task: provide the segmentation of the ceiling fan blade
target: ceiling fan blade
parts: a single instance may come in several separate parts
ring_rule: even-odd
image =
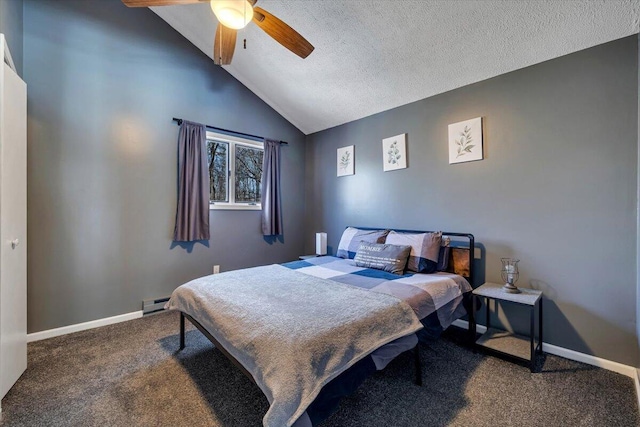
[[[221,24],[218,24],[214,44],[214,63],[217,65],[226,65],[230,64],[234,54],[237,36],[237,30],[231,29]]]
[[[292,28],[278,18],[263,9],[255,6],[253,22],[263,30],[270,36],[286,48],[302,58],[306,58],[315,48],[303,37]]]
[[[159,6],[180,5],[193,4],[203,2],[207,2],[210,0],[121,0],[127,7],[146,7]]]

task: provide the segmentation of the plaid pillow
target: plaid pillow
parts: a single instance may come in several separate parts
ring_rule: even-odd
[[[407,263],[406,270],[427,274],[435,272],[437,268],[442,236],[442,232],[428,233],[399,233],[392,231],[387,235],[385,243],[397,245],[407,245],[411,246],[411,252]]]
[[[442,237],[441,245],[439,251],[437,266],[436,271],[447,271],[448,268],[451,249],[450,244],[452,240],[448,237]]]
[[[363,230],[352,227],[347,227],[343,233],[337,251],[336,256],[341,258],[352,259],[354,258],[358,249],[360,242],[375,243],[384,243],[389,230]]]

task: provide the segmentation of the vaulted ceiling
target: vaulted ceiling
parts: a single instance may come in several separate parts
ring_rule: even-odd
[[[258,5],[288,23],[315,46],[315,52],[303,60],[282,47],[253,24],[241,31],[232,64],[223,68],[306,134],[312,133],[492,77],[639,32],[640,0],[552,0],[457,0],[259,0]],[[213,44],[217,21],[207,3],[193,5],[154,7],[153,11],[209,56],[213,58]],[[242,48],[242,39],[247,39],[247,50]]]

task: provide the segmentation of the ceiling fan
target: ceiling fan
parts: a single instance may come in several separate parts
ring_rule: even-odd
[[[292,28],[278,18],[261,8],[255,6],[258,0],[121,0],[128,7],[142,7],[180,5],[208,2],[219,21],[214,42],[214,62],[218,65],[227,65],[231,63],[235,48],[237,36],[237,30],[244,28],[251,20],[276,41],[289,50],[304,59],[315,49],[308,41]]]

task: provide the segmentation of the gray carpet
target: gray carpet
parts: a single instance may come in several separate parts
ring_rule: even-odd
[[[196,330],[191,328],[187,334],[187,349],[178,354],[178,316],[174,313],[164,313],[136,320],[29,344],[29,368],[2,402],[2,426],[221,426],[236,427],[259,426],[268,404],[261,392]],[[444,338],[422,351],[425,386],[418,387],[412,382],[414,373],[411,354],[402,355],[385,370],[368,379],[354,395],[344,400],[337,412],[324,423],[322,427],[376,426],[639,426],[640,421],[632,379],[611,372],[552,356],[541,362],[541,372],[533,374],[525,367],[473,352],[459,344],[461,334],[453,329]]]

